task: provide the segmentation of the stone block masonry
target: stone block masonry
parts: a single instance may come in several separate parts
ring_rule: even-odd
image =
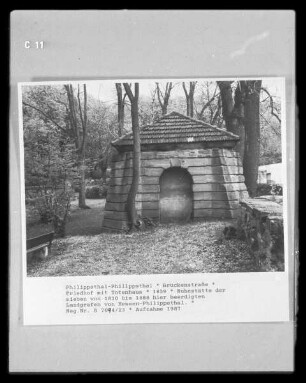
[[[164,171],[172,167],[183,168],[192,176],[193,205],[192,218],[196,219],[217,218],[236,218],[239,214],[240,200],[248,197],[244,179],[241,161],[238,154],[234,149],[216,148],[208,149],[192,149],[164,151],[145,151],[141,153],[140,182],[136,199],[136,206],[139,216],[160,220],[160,178]],[[104,218],[102,228],[106,231],[125,231],[128,226],[126,208],[126,202],[132,180],[133,152],[122,152],[114,155],[111,167],[111,179],[106,201]]]
[[[260,271],[284,271],[284,240],[283,217],[283,210],[282,205],[264,198],[249,198],[240,202],[241,210],[238,219],[238,233],[244,237],[248,243],[251,251],[255,258]]]

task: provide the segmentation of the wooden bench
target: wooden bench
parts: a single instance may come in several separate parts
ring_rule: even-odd
[[[34,252],[39,250],[43,250],[43,258],[47,257],[48,255],[51,251],[51,247],[52,241],[54,237],[54,232],[50,232],[39,236],[28,239],[27,240],[27,255],[29,255]]]

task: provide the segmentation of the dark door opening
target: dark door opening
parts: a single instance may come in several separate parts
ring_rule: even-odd
[[[163,223],[183,223],[187,222],[191,219],[193,210],[193,202],[192,177],[188,171],[179,167],[173,167],[164,171],[160,178],[160,199],[159,203],[160,209],[160,221]]]

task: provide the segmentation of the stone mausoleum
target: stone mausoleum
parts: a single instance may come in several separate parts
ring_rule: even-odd
[[[141,147],[141,159],[140,182],[136,199],[136,207],[139,215],[165,223],[183,223],[193,219],[224,218],[236,218],[239,213],[239,201],[248,196],[244,180],[241,159],[234,149],[239,137],[227,131],[175,112],[171,112],[150,125],[140,127]],[[128,227],[126,204],[129,189],[132,181],[133,151],[133,137],[130,133],[111,143],[117,150],[112,159],[111,168],[110,184],[107,196],[102,227],[103,231],[116,232],[125,231]]]

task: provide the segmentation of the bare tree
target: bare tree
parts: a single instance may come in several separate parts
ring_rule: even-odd
[[[236,148],[239,153],[243,162],[244,155],[245,145],[245,130],[243,121],[244,117],[244,104],[246,93],[246,82],[242,81],[238,83],[234,92],[232,88],[233,81],[217,81],[220,91],[222,106],[222,112],[226,127],[227,130],[239,136],[240,140],[237,144]]]
[[[193,118],[194,114],[194,95],[196,84],[196,82],[189,82],[189,93],[186,88],[185,82],[182,83],[186,99],[187,115],[188,116]]]
[[[86,169],[85,156],[86,149],[87,131],[87,91],[85,83],[83,86],[83,111],[82,108],[80,96],[80,89],[78,84],[77,101],[76,101],[73,88],[71,84],[67,85],[64,85],[67,95],[69,108],[68,108],[70,127],[74,134],[74,139],[77,152],[78,156],[78,165],[80,177],[79,194],[79,208],[90,208],[86,205],[85,198],[85,173]],[[79,124],[77,116],[77,110],[78,110],[80,121],[81,123]]]
[[[139,83],[134,83],[134,95],[131,89],[131,85],[127,83],[124,83],[124,88],[127,95],[130,101],[131,105],[131,117],[132,121],[133,141],[133,177],[127,200],[127,210],[130,227],[130,230],[133,231],[138,225],[137,218],[137,214],[135,204],[135,200],[138,189],[139,184],[140,172],[140,156],[141,152],[140,143],[139,116],[138,110],[139,92]]]
[[[222,105],[222,112],[225,122],[227,130],[239,136],[240,140],[237,145],[237,150],[240,154],[242,162],[246,185],[250,195],[254,196],[256,192],[259,159],[260,141],[260,117],[259,108],[261,81],[239,81],[234,92],[232,86],[234,81],[217,81],[220,90]]]
[[[213,125],[222,126],[223,121],[223,117],[221,115],[221,110],[222,106],[221,101],[221,97],[219,93],[217,100],[217,108],[216,108],[211,120],[211,124]]]
[[[158,82],[157,84],[156,82],[156,87],[159,105],[160,105],[162,111],[162,115],[166,115],[169,102],[170,95],[173,88],[173,86],[172,82],[167,82],[166,85],[164,92],[163,93],[160,87]]]
[[[119,137],[122,136],[124,127],[124,114],[125,104],[126,92],[123,96],[122,86],[121,83],[116,83],[115,85],[116,87],[118,103],[118,135]]]
[[[211,95],[209,88],[209,84],[207,81],[205,84],[206,87],[205,92],[205,96],[203,91],[203,99],[202,106],[200,110],[201,111],[197,111],[196,106],[195,104],[194,109],[196,113],[197,119],[202,120],[204,119],[204,113],[209,107],[210,115],[210,121],[208,122],[212,123],[213,119],[217,118],[216,110],[219,107],[216,108],[213,104],[216,99],[218,100],[220,93],[216,91],[218,90],[218,86],[216,84],[213,94]],[[217,101],[217,106],[218,106],[218,102]]]
[[[255,81],[246,81],[247,91],[245,102],[245,116],[244,120],[245,130],[245,150],[243,162],[245,181],[250,196],[256,196],[258,173],[260,146],[260,113],[259,109],[260,105],[260,100],[261,80],[257,80]]]

